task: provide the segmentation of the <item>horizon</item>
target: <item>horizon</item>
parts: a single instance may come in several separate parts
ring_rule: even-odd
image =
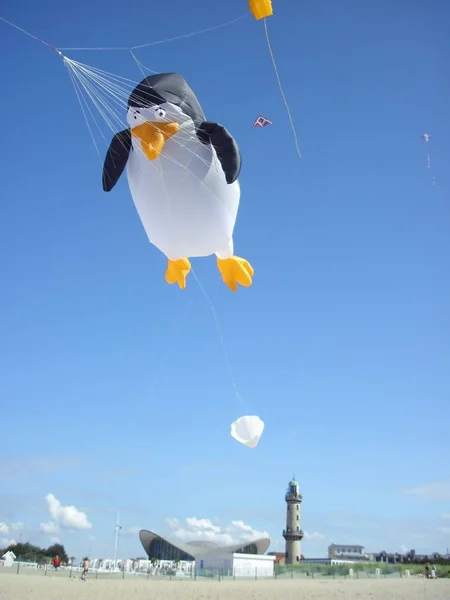
[[[326,552],[332,545],[353,547],[360,546],[363,551],[362,555],[368,559],[366,562],[374,562],[368,557],[386,554],[387,557],[395,555],[403,558],[413,552],[420,559],[431,555],[434,559],[434,555],[437,554],[442,558],[449,558],[448,547],[445,553],[433,552],[426,554],[416,552],[414,548],[407,549],[406,547],[400,549],[400,552],[387,550],[368,551],[364,546],[347,542],[338,543],[330,542]],[[147,562],[153,560],[148,557],[139,557],[133,558],[129,556],[120,556],[120,552],[116,559],[108,557],[101,558],[97,556],[86,554],[90,561],[96,561],[98,560],[110,562],[137,561],[142,561]],[[322,557],[316,556],[305,556],[302,551],[302,561],[315,560],[333,560],[342,561],[343,563],[352,562],[350,558],[335,558],[331,559],[327,556]],[[270,550],[270,546],[263,554],[274,555],[285,554],[285,550]],[[198,544],[202,544],[206,540],[193,540],[185,541],[183,545]],[[214,542],[206,542],[218,548],[225,548],[228,546]],[[16,542],[21,544],[35,546],[30,540],[26,541]],[[169,559],[156,559],[157,562],[177,562]],[[178,545],[176,541],[170,538],[164,537],[167,540]],[[77,557],[73,557],[75,562],[84,560]],[[359,559],[356,564],[365,562]],[[150,532],[160,537],[157,532]],[[181,560],[180,562],[193,562]],[[294,564],[289,566],[295,567],[297,565]],[[64,544],[62,545],[67,554]],[[50,547],[40,549],[46,550]],[[70,561],[72,557],[68,555]],[[258,538],[261,539],[269,539],[267,538]]]
[[[0,546],[23,535],[43,545],[59,539],[74,555],[113,553],[117,511],[121,516],[123,553],[133,555],[140,549],[134,531],[149,528],[179,539],[240,540],[267,533],[274,551],[281,547],[285,515],[284,490],[291,472],[297,472],[301,494],[302,554],[323,556],[331,540],[352,539],[373,549],[410,547],[425,555],[450,546],[450,435],[450,318],[449,237],[450,89],[448,83],[450,6],[445,0],[355,3],[349,0],[289,3],[273,0],[274,15],[267,19],[270,40],[303,155],[299,158],[264,34],[264,25],[249,14],[247,0],[231,0],[214,7],[205,0],[189,4],[176,0],[134,11],[115,0],[84,0],[68,6],[44,0],[37,5],[4,0],[1,17],[65,52],[69,58],[137,84],[143,74],[128,50],[149,71],[181,73],[192,86],[208,120],[225,125],[242,151],[241,198],[234,236],[235,254],[248,260],[255,270],[252,286],[232,293],[221,280],[214,256],[193,259],[185,291],[165,283],[166,258],[148,239],[132,200],[126,176],[108,195],[102,189],[102,162],[117,125],[97,118],[98,155],[70,78],[70,71],[52,49],[0,20],[2,135],[2,269],[0,375],[2,454],[0,461]],[[231,423],[242,415],[258,415],[266,425],[257,447],[250,450],[230,436]],[[253,128],[258,114],[271,121],[271,126]]]

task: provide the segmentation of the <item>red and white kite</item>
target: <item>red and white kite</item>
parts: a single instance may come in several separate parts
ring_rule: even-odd
[[[261,115],[259,115],[255,121],[253,125],[254,128],[262,128],[272,124],[272,122],[263,116]]]

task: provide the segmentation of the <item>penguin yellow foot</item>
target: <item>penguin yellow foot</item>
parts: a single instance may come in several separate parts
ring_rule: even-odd
[[[231,291],[237,291],[237,284],[246,287],[250,287],[252,284],[252,277],[254,274],[254,270],[248,261],[242,258],[233,255],[231,258],[225,259],[221,259],[217,258],[217,265],[224,282]]]
[[[186,278],[189,273],[191,269],[191,264],[187,258],[183,258],[176,261],[168,260],[168,267],[166,271],[165,278],[166,282],[172,285],[173,284],[177,283],[181,290],[186,288]]]

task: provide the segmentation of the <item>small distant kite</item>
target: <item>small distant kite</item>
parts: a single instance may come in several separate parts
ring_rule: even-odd
[[[263,128],[267,126],[272,125],[272,122],[260,114],[255,121],[253,125],[253,128]]]
[[[432,186],[436,188],[436,181],[431,169],[431,162],[430,153],[428,147],[428,143],[432,136],[426,133],[421,136],[421,138],[425,143],[427,166],[428,171],[429,171],[432,182]]]

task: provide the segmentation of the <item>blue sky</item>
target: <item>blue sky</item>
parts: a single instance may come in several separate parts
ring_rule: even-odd
[[[294,471],[303,491],[302,526],[307,534],[301,551],[307,556],[324,555],[328,543],[361,543],[369,549],[443,551],[450,545],[450,501],[449,442],[450,400],[449,235],[450,88],[448,81],[450,8],[444,0],[274,2],[275,14],[268,22],[274,51],[298,132],[303,158],[299,160],[265,43],[262,25],[249,16],[232,25],[202,35],[138,50],[135,55],[152,70],[181,72],[194,88],[209,119],[223,123],[237,138],[243,157],[241,206],[235,231],[235,251],[255,266],[254,285],[233,295],[220,281],[213,256],[192,263],[217,312],[241,401],[236,397],[210,308],[192,275],[184,292],[164,282],[165,259],[148,241],[133,205],[125,177],[109,196],[101,190],[101,166],[62,60],[47,48],[0,22],[2,140],[0,159],[2,178],[0,231],[2,262],[0,373],[2,457],[0,464],[0,539],[25,538],[45,546],[56,535],[73,554],[112,555],[115,512],[120,507],[123,530],[121,555],[143,555],[134,528],[149,528],[183,538],[203,536],[207,525],[184,518],[210,519],[222,533],[239,537],[239,520],[272,537],[272,549],[282,549],[285,487]],[[113,0],[83,0],[73,4],[5,0],[1,15],[58,47],[127,47],[205,29],[247,13],[247,0],[148,3],[138,7]],[[71,58],[137,81],[142,76],[127,51],[73,51],[65,52]],[[255,451],[238,444],[229,436],[230,422],[249,411],[267,423],[263,438]],[[64,517],[67,504],[85,512],[91,528],[72,531]],[[429,145],[437,189],[431,186],[421,134],[433,134]],[[251,125],[259,112],[273,121],[273,127],[253,131]]]

